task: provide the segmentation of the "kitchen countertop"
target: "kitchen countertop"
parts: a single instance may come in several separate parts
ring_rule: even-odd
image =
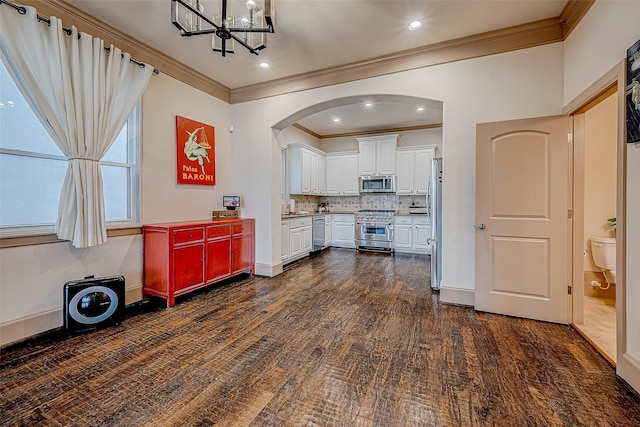
[[[353,214],[356,212],[354,211],[333,211],[329,212],[321,213],[313,212],[302,214],[282,214],[281,217],[282,219],[299,218],[297,217],[314,216],[320,215],[335,214]]]
[[[314,216],[330,214],[354,214],[356,211],[341,210],[339,211],[334,211],[322,213],[312,212],[302,214],[298,213],[294,214],[282,214],[281,217],[283,219],[288,219],[309,216]],[[406,210],[399,210],[394,214],[397,216],[429,216],[425,213],[411,213]]]
[[[297,214],[282,214],[281,217],[283,219],[297,218],[300,217],[312,216],[315,214],[309,213],[300,214],[296,213]]]
[[[429,214],[425,213],[411,213],[407,211],[401,210],[399,210],[396,214],[396,216],[426,216]]]

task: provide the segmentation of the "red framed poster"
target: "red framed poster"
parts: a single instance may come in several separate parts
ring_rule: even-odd
[[[210,125],[205,124],[189,119],[180,116],[176,116],[177,171],[177,184],[184,184],[207,185],[215,185],[215,140],[214,127]]]

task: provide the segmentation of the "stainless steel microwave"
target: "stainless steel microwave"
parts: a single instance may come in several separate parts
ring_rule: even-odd
[[[359,189],[360,193],[396,193],[396,177],[393,175],[385,175],[383,176],[361,176],[359,180]]]

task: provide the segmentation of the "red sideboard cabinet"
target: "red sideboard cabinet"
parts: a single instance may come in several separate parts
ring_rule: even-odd
[[[224,279],[246,272],[254,275],[255,252],[254,219],[235,218],[205,221],[191,221],[143,225],[144,253],[144,274],[143,297],[156,296],[166,299],[168,309],[175,305],[175,297],[179,296]]]

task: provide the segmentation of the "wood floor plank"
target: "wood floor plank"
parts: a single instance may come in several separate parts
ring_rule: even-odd
[[[423,255],[362,253],[334,247],[304,261],[275,278],[243,277],[179,299],[175,308],[149,307],[133,311],[121,325],[73,337],[55,334],[0,350],[0,426],[94,425],[115,426],[394,426],[640,426],[640,402],[618,378],[605,360],[571,327],[477,312],[471,308],[439,304],[439,294],[429,288],[429,257]]]

